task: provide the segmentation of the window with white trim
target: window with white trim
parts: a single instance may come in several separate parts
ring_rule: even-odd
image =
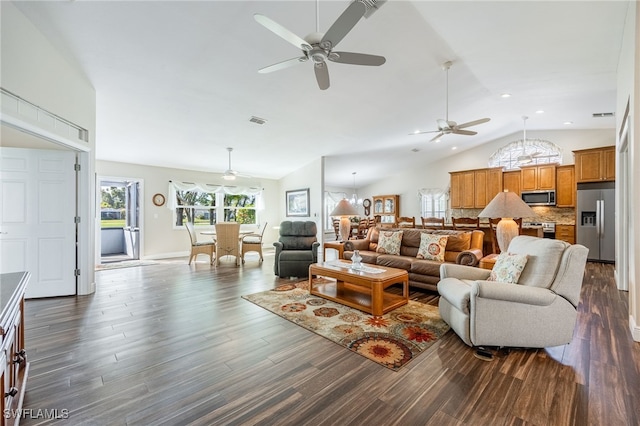
[[[330,214],[335,208],[339,201],[346,197],[346,193],[342,192],[333,192],[325,191],[324,203],[325,209],[325,218],[324,231],[333,231],[334,228],[332,218]]]
[[[218,185],[189,183],[185,182],[172,182],[169,189],[169,200],[168,207],[174,210],[175,219],[174,223],[176,227],[182,227],[186,222],[190,222],[197,226],[211,226],[219,222],[237,222],[241,224],[258,224],[258,207],[261,197],[261,189],[257,188],[226,187]]]
[[[431,217],[444,218],[446,217],[447,197],[446,198],[447,191],[437,188],[424,188],[419,191],[421,206],[421,217]]]
[[[525,140],[521,139],[510,143],[497,150],[497,151],[489,157],[488,167],[503,167],[507,170],[519,169],[519,166],[552,163],[562,164],[562,152],[561,148],[552,142],[540,139],[527,139]]]

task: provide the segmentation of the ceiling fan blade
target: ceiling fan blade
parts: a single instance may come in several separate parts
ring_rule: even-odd
[[[297,58],[292,58],[275,64],[262,68],[257,71],[260,73],[268,73],[286,68],[302,62],[305,62],[309,59],[305,56]]]
[[[314,66],[315,74],[318,85],[321,90],[325,90],[329,88],[330,84],[329,76],[328,72],[328,68],[324,62],[320,63],[316,63]]]
[[[460,129],[473,126],[484,123],[490,121],[490,118],[485,118],[481,119],[465,123],[458,125],[457,128]]]
[[[333,53],[329,56],[329,60],[339,63],[352,64],[357,65],[376,66],[380,66],[386,62],[386,58],[381,56],[358,53],[346,52],[331,52]]]
[[[286,41],[301,49],[305,51],[310,51],[312,48],[306,41],[276,22],[265,16],[260,14],[254,14],[254,19],[259,23],[272,32],[279,36]]]
[[[352,2],[334,23],[327,31],[321,41],[321,46],[327,41],[331,43],[330,49],[336,46],[366,13],[366,6],[360,2]]]
[[[435,130],[433,131],[419,131],[408,134],[411,135],[417,135],[421,134],[436,133],[441,132],[441,130]]]
[[[477,133],[478,132],[466,130],[462,130],[458,128],[456,128],[451,130],[451,133],[465,135],[476,135]]]
[[[442,133],[441,131],[439,134],[434,137],[430,140],[428,141],[431,142],[432,142],[438,139],[444,135],[443,131]]]

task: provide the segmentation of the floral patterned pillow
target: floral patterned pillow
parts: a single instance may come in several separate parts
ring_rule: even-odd
[[[391,254],[397,255],[400,254],[400,250],[402,239],[403,231],[388,231],[380,230],[378,243],[377,250],[378,253]]]
[[[521,255],[509,253],[502,253],[497,256],[496,262],[487,281],[498,281],[500,282],[517,284],[520,276],[528,260],[528,255]]]
[[[444,260],[445,251],[448,239],[448,235],[439,235],[426,233],[422,232],[421,235],[421,239],[417,257],[419,259],[423,259],[443,262]]]

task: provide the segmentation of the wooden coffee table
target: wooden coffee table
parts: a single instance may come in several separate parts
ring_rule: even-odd
[[[374,265],[364,264],[365,268],[375,269],[382,272],[375,273],[350,269],[351,261],[337,260],[335,261],[311,264],[309,268],[309,288],[311,294],[366,312],[375,316],[379,316],[408,303],[409,298],[408,279],[408,273],[404,270],[388,267],[379,267]],[[401,283],[403,287],[402,295],[391,293],[385,291],[390,285]],[[312,276],[320,276],[335,279],[335,282],[325,283],[313,283]]]

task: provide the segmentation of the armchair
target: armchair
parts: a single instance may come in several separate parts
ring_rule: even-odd
[[[283,221],[280,225],[279,232],[280,236],[278,241],[273,243],[275,250],[275,256],[274,269],[275,275],[283,278],[288,277],[307,277],[309,266],[313,263],[317,263],[317,254],[320,244],[317,240],[317,226],[315,222],[311,221]]]
[[[517,236],[510,243],[508,253],[528,255],[527,262],[516,284],[488,280],[491,271],[472,267],[446,263],[440,266],[441,279],[438,285],[440,315],[468,346],[487,346],[539,348],[566,344],[572,340],[577,316],[577,310],[585,267],[588,249],[581,245],[571,245],[563,241],[525,236]]]

